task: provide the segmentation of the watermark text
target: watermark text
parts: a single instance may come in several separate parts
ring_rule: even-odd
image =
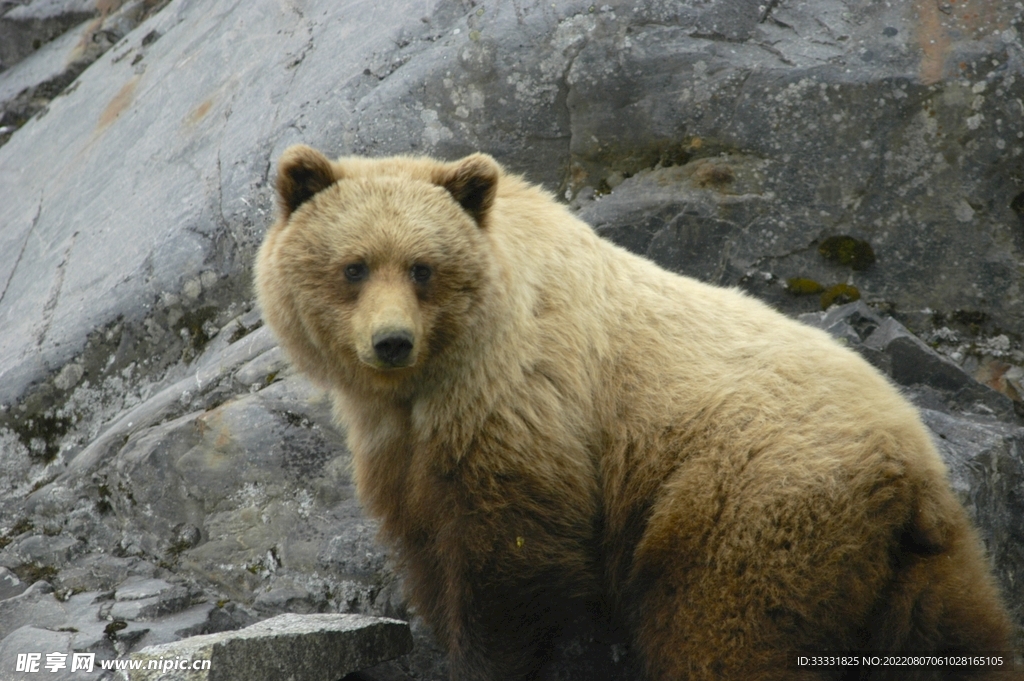
[[[148,659],[150,660],[124,658],[96,660],[96,653],[63,653],[59,652],[47,653],[18,653],[14,671],[24,673],[54,673],[66,670],[73,672],[92,672],[96,669],[121,671],[140,670],[154,670],[164,673],[172,671],[198,671],[210,669],[211,660],[195,660],[180,657]]]

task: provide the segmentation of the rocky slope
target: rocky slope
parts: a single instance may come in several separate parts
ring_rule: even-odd
[[[33,0],[0,5],[0,393],[0,665],[6,675],[18,652],[93,651],[108,657],[187,635],[235,628],[278,612],[340,611],[408,617],[386,559],[353,496],[346,453],[322,395],[289,369],[251,302],[251,260],[271,217],[274,159],[298,140],[334,153],[425,153],[450,158],[480,148],[565,198],[602,234],[679,272],[747,290],[844,338],[890,375],[916,400],[950,465],[955,486],[979,523],[1019,622],[1024,622],[1024,432],[1021,428],[1024,207],[1024,5],[1002,0],[898,3],[784,2],[759,8],[746,1],[609,3],[546,2],[262,0],[152,1]],[[552,678],[622,678],[629,652],[609,634],[580,621],[550,671]],[[422,627],[414,624],[418,651],[378,674],[443,679],[443,665]],[[820,314],[822,307],[857,299],[862,303]]]

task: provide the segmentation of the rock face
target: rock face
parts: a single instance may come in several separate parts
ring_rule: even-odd
[[[0,671],[12,673],[19,652],[86,651],[109,658],[185,636],[235,628],[281,612],[354,612],[409,618],[386,556],[354,497],[346,452],[323,394],[291,371],[252,305],[250,261],[272,216],[274,161],[287,145],[301,141],[336,154],[424,153],[451,158],[480,148],[565,198],[603,235],[678,272],[747,290],[855,345],[915,400],[950,466],[953,483],[979,524],[1019,623],[1024,624],[1024,509],[1021,504],[1024,300],[1020,289],[1024,223],[1024,5],[1007,0],[936,3],[785,2],[762,11],[742,1],[633,3],[428,1],[411,10],[407,2],[179,0],[0,0],[0,373]],[[549,678],[628,678],[628,648],[592,622],[578,622],[561,645]],[[414,618],[415,652],[363,678],[444,678],[444,663]]]
[[[373,666],[409,651],[413,644],[408,625],[400,621],[356,615],[333,614],[305,615],[284,614],[254,624],[240,631],[193,637],[179,642],[148,647],[130,656],[142,663],[140,671],[121,672],[124,681],[250,681],[254,679],[287,679],[291,681],[335,681],[349,673]],[[189,667],[184,669],[174,663],[182,659],[189,661]],[[149,669],[151,661],[155,668]]]
[[[113,0],[52,2],[38,1],[25,4],[0,3],[0,71],[10,68],[0,80],[0,145],[8,141],[12,133],[34,115],[45,111],[47,104],[73,82],[80,73],[127,33],[167,4],[167,0]]]

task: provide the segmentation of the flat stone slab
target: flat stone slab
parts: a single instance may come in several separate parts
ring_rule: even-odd
[[[408,624],[397,620],[350,614],[284,614],[260,622],[241,630],[196,636],[167,644],[152,646],[131,654],[126,663],[139,662],[140,669],[121,670],[117,678],[127,681],[336,681],[349,673],[370,667],[408,652],[412,649],[413,641]]]

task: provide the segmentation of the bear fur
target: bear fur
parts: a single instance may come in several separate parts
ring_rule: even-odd
[[[915,410],[872,366],[828,337],[741,293],[673,274],[600,238],[546,194],[479,153],[451,163],[413,157],[329,160],[310,147],[294,146],[283,153],[278,170],[279,215],[257,256],[256,285],[264,316],[297,366],[332,391],[337,419],[346,427],[359,497],[398,551],[413,603],[448,653],[452,679],[479,681],[535,678],[566,605],[607,614],[627,632],[639,674],[650,681],[854,678],[832,669],[797,668],[796,654],[857,651],[1009,654],[1011,628],[978,537],[947,482],[946,470]],[[927,671],[903,667],[895,678],[997,678],[986,669]]]

